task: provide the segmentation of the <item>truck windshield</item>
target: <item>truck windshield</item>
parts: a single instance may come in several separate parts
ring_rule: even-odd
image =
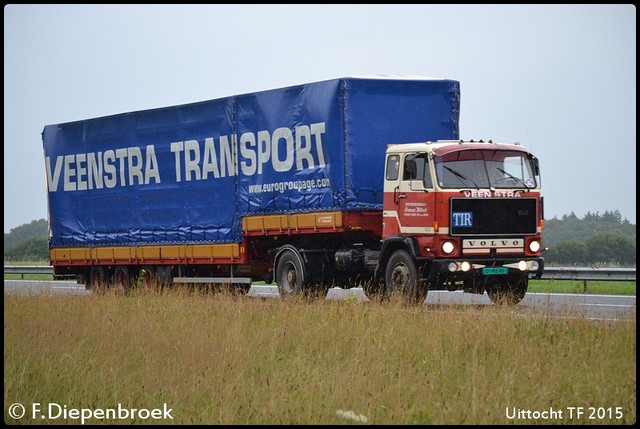
[[[535,188],[537,183],[532,162],[527,153],[509,150],[461,150],[434,157],[437,180],[440,188],[464,188],[527,189]]]

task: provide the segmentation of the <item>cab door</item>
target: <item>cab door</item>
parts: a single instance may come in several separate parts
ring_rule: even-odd
[[[434,195],[430,168],[427,155],[423,153],[409,153],[405,154],[390,154],[387,158],[387,168],[385,174],[383,224],[383,236],[423,234],[429,232],[433,232],[434,211],[433,207]]]

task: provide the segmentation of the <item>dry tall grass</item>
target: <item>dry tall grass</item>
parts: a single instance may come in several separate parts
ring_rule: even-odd
[[[464,308],[403,307],[388,303],[348,301],[287,301],[195,292],[183,288],[161,292],[135,292],[126,297],[112,292],[97,296],[35,296],[4,295],[4,381],[5,423],[44,423],[30,415],[32,404],[56,403],[69,409],[124,408],[171,408],[173,420],[157,423],[202,424],[418,424],[599,423],[628,424],[636,421],[636,321],[608,322],[534,316],[517,309],[496,307]],[[622,407],[622,419],[569,419],[567,407]],[[565,410],[561,419],[507,418],[515,410],[546,411]],[[26,406],[27,415],[16,422],[6,409],[15,402]],[[153,423],[142,419],[120,421],[105,419],[93,423]],[[60,418],[50,423],[78,423]]]

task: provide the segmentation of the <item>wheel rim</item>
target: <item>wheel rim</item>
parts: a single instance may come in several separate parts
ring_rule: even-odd
[[[406,265],[402,264],[397,264],[394,268],[391,274],[390,282],[390,286],[391,292],[403,291],[407,286],[410,275],[409,269]]]
[[[288,264],[283,274],[283,280],[282,282],[284,290],[288,293],[292,293],[295,289],[297,281],[297,274],[295,268],[292,264]]]

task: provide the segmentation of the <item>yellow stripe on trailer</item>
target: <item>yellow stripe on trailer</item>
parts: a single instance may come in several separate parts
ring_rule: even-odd
[[[175,245],[123,246],[111,246],[87,248],[58,248],[50,249],[50,259],[52,264],[56,265],[101,264],[143,264],[148,262],[175,263],[227,261],[238,260],[243,253],[240,243],[229,243],[225,244]]]
[[[253,216],[247,216],[243,218],[243,231],[251,235],[256,235],[256,233],[272,235],[278,233],[283,233],[287,234],[323,230],[337,230],[343,228],[343,212],[315,212],[313,213],[287,214],[277,215]]]

